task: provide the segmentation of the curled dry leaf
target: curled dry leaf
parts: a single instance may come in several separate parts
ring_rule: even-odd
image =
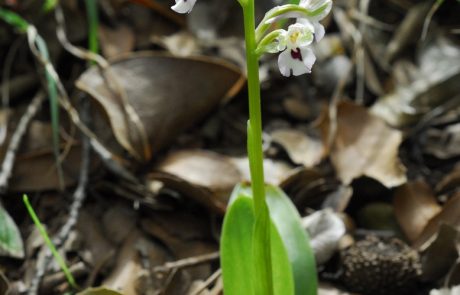
[[[413,247],[417,249],[422,250],[426,249],[434,240],[439,230],[440,225],[443,223],[451,226],[458,230],[460,229],[460,193],[457,193],[448,200],[444,205],[441,211],[429,221],[416,241],[414,242]]]
[[[244,79],[239,69],[221,60],[203,57],[183,58],[149,52],[128,55],[111,63],[111,72],[117,77],[117,81],[126,94],[125,100],[109,88],[98,69],[92,68],[86,71],[76,82],[78,88],[90,94],[102,107],[106,113],[116,139],[123,148],[140,161],[148,160],[151,156],[151,152],[157,151],[175,139],[179,133],[205,117],[209,112],[235,94],[242,86]],[[106,130],[96,131],[102,138]]]
[[[322,159],[323,151],[323,147],[321,141],[313,138],[304,133],[297,130],[291,129],[282,129],[273,131],[271,134],[272,140],[277,143],[281,145],[285,150],[291,159],[295,164],[302,165],[306,167],[312,167],[318,164]]]
[[[397,189],[393,199],[395,215],[398,222],[408,239],[413,242],[417,239],[430,220],[441,211],[441,207],[437,202],[435,197],[430,187],[425,182],[419,181],[407,183]]]
[[[357,105],[348,101],[343,101],[338,104],[337,109],[337,116],[336,120],[337,128],[330,152],[330,156],[339,177],[345,184],[349,184],[352,180],[361,176],[367,176],[375,179],[379,181],[387,187],[394,187],[402,184],[406,182],[405,168],[398,157],[398,149],[402,140],[402,133],[386,125],[384,121],[368,112],[366,108]],[[323,134],[323,138],[329,138],[331,118],[327,118],[321,123]]]
[[[315,254],[316,262],[319,264],[324,264],[332,257],[338,248],[339,241],[344,235],[346,231],[345,225],[341,218],[334,212],[330,209],[323,209],[303,218],[302,223],[303,227],[307,229],[310,237],[310,242]]]
[[[451,226],[446,224],[440,224],[439,230],[435,239],[430,245],[422,254],[422,275],[421,279],[427,282],[431,282],[440,279],[447,274],[459,256],[457,246],[460,235],[459,231]]]
[[[225,212],[226,205],[231,192],[236,184],[241,180],[241,176],[238,170],[228,157],[210,151],[196,150],[185,150],[183,151],[173,152],[166,156],[154,169],[156,171],[150,174],[149,179],[162,181],[168,187],[196,200],[205,206],[221,214]]]

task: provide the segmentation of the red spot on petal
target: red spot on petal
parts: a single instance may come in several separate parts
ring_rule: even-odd
[[[299,48],[295,48],[297,49],[292,49],[291,52],[291,57],[294,59],[298,59],[299,61],[303,61],[303,58],[301,52]]]

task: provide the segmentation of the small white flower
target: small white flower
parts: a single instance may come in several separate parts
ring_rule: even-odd
[[[313,27],[309,24],[296,23],[289,26],[287,32],[278,38],[278,47],[279,51],[283,51],[278,58],[278,63],[281,74],[285,76],[295,75],[296,76],[311,72],[311,68],[316,60],[316,58],[313,52],[309,47],[313,40]]]
[[[324,26],[319,23],[319,21],[326,17],[329,13],[332,7],[332,0],[300,0],[299,6],[303,7],[309,10],[314,11],[324,6],[326,7],[322,12],[322,13],[314,17],[304,18],[297,18],[297,22],[305,24],[310,24],[314,27],[315,39],[318,43],[325,35],[325,30]]]
[[[170,8],[178,13],[183,13],[183,14],[191,12],[196,2],[196,0],[175,0],[176,2],[176,4],[175,5]]]

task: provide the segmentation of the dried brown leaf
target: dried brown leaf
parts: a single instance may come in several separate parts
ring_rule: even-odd
[[[153,180],[158,180],[164,183],[168,187],[196,200],[211,209],[221,214],[225,212],[225,208],[230,194],[234,187],[241,179],[241,174],[228,157],[210,151],[198,150],[185,150],[170,153],[154,168],[155,172],[151,173],[149,178]]]
[[[244,80],[239,69],[221,60],[203,57],[183,58],[149,52],[143,52],[130,55],[112,62],[111,69],[127,96],[125,101],[108,88],[98,69],[94,68],[87,70],[76,83],[78,88],[90,94],[103,108],[107,115],[115,137],[121,146],[127,150],[130,154],[141,161],[148,160],[151,155],[151,151],[155,152],[164,147],[176,138],[179,133],[205,117],[212,110],[237,92],[241,87]],[[134,114],[127,111],[127,106],[131,106]],[[132,119],[139,117],[141,126]],[[108,131],[104,129],[97,132],[102,135]],[[147,144],[143,141],[147,137]]]
[[[451,226],[460,231],[460,193],[457,193],[448,200],[444,205],[441,212],[439,212],[436,216],[432,218],[426,226],[423,231],[415,242],[413,247],[417,249],[425,249],[432,243],[436,236],[439,230],[440,225],[443,223]]]
[[[404,185],[396,190],[393,201],[395,214],[399,224],[410,241],[414,242],[419,236],[430,220],[441,211],[441,207],[437,202],[435,197],[430,187],[425,182],[419,181],[404,184]]]
[[[349,184],[354,179],[363,176],[367,176],[375,179],[379,181],[387,187],[394,187],[402,184],[406,182],[405,168],[398,157],[398,149],[402,140],[402,133],[386,125],[384,121],[368,112],[366,108],[357,105],[348,101],[343,101],[337,105],[337,130],[330,154],[331,159],[336,169],[338,176],[345,184]],[[329,136],[330,119],[326,119],[322,124],[323,135],[326,140]]]
[[[318,164],[322,160],[323,152],[323,146],[321,141],[313,138],[302,132],[292,129],[280,129],[272,132],[271,136],[273,141],[281,145],[286,151],[290,158],[295,164],[302,165],[306,167],[312,167]]]

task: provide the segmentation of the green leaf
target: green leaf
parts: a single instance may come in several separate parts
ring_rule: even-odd
[[[287,251],[291,265],[295,283],[296,295],[316,295],[318,286],[317,280],[316,265],[313,251],[310,246],[310,242],[307,234],[301,225],[301,220],[298,212],[288,196],[279,188],[268,184],[265,189],[267,201],[270,211],[271,218],[281,236]]]
[[[253,205],[251,199],[239,197],[231,205],[227,210],[224,221],[222,233],[220,250],[221,254],[221,265],[224,284],[224,291],[226,295],[253,295],[254,291],[253,276],[252,276],[254,264],[252,254],[252,235],[254,223]]]
[[[8,213],[0,203],[0,256],[6,256],[16,258],[24,258],[24,248],[22,239],[18,228],[13,220]]]
[[[243,191],[238,190],[242,187],[237,187],[234,192],[234,200],[231,204],[225,217],[221,242],[221,262],[224,284],[224,293],[227,295],[252,295],[257,294],[255,286],[257,275],[261,270],[257,268],[252,249],[256,250],[253,240],[254,236],[255,220],[252,198]],[[271,260],[273,279],[273,284],[272,288],[275,295],[290,295],[294,294],[294,283],[290,264],[286,250],[280,236],[272,222],[270,229],[270,238]],[[262,247],[267,247],[267,245],[259,245]]]
[[[122,295],[122,294],[116,291],[103,287],[100,287],[96,288],[90,288],[76,294],[79,295]]]
[[[297,210],[289,198],[280,188],[270,185],[265,185],[266,198],[270,212],[271,221],[275,224],[277,231],[280,235],[286,249],[289,258],[295,285],[295,295],[317,295],[317,281],[316,264],[313,251],[312,251],[307,233],[301,226],[301,220]],[[251,187],[247,184],[242,184],[235,189],[230,201],[231,202],[237,199],[239,195],[251,197]]]

